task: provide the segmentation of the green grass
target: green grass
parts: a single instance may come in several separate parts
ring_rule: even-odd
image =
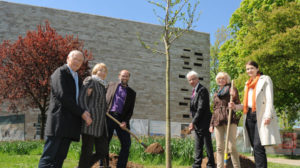
[[[299,168],[299,166],[286,165],[284,164],[272,163],[268,162],[268,167],[271,168]]]
[[[0,168],[36,168],[43,150],[44,142],[42,141],[15,141],[13,142],[0,142]],[[173,167],[184,168],[190,167],[193,163],[194,147],[194,143],[193,139],[172,138],[171,142],[172,154],[172,163]],[[158,155],[145,153],[143,147],[132,138],[132,143],[130,151],[129,160],[130,161],[140,164],[145,165],[146,168],[163,168],[165,163],[165,158],[163,153]],[[81,143],[77,142],[73,142],[70,147],[69,152],[67,158],[64,163],[64,168],[73,168],[77,166],[80,155],[81,147]],[[149,145],[155,142],[159,143],[163,146],[165,146],[165,139],[160,137],[145,137],[141,139],[145,144]],[[117,138],[113,138],[110,145],[110,153],[118,153],[120,149],[120,144]],[[298,166],[291,166],[280,164],[269,163],[268,168],[294,168]],[[270,156],[267,157],[273,157],[287,158],[284,156],[272,155]],[[244,155],[248,156],[251,154],[246,154]],[[299,157],[294,158],[299,160]]]
[[[274,154],[267,154],[267,157],[270,158],[276,158],[289,159],[296,160],[300,160],[300,155],[297,156],[293,155],[294,156],[288,155]],[[252,154],[250,153],[240,153],[246,156],[252,156]]]

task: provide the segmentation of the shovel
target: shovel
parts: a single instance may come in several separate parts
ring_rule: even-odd
[[[141,141],[136,135],[127,128],[124,128],[124,130],[131,134],[146,150],[148,146]],[[116,119],[108,113],[106,113],[107,116],[119,125],[121,125],[121,123]]]
[[[227,164],[228,160],[228,143],[230,128],[229,130],[230,126],[232,113],[232,109],[230,107],[229,109],[229,113],[227,127],[226,135],[225,144],[224,159],[224,168],[226,168],[228,163]],[[231,84],[231,88],[230,91],[233,90],[234,81],[232,80]],[[230,100],[231,104],[233,102],[233,98],[231,94],[230,96]]]

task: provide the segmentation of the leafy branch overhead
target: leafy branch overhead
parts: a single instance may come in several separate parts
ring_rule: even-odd
[[[157,1],[147,1],[156,7],[161,10],[159,12],[155,9],[153,9],[154,13],[158,20],[158,21],[164,28],[159,41],[153,42],[153,47],[145,43],[141,38],[141,34],[137,33],[138,38],[142,46],[147,49],[155,53],[161,54],[165,55],[165,51],[158,48],[159,44],[166,42],[166,38],[168,39],[168,43],[171,45],[175,40],[179,38],[185,33],[195,28],[194,22],[198,21],[201,13],[197,11],[200,1],[196,1],[192,4],[187,0],[180,0],[170,1],[169,7],[166,0],[159,0]]]

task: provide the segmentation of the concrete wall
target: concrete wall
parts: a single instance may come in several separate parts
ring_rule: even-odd
[[[161,26],[136,22],[93,15],[67,11],[11,3],[0,1],[0,41],[7,40],[15,41],[20,35],[24,37],[27,30],[36,30],[36,26],[40,24],[44,24],[45,20],[49,20],[51,27],[56,29],[59,34],[64,35],[68,34],[77,36],[84,41],[85,48],[89,50],[93,53],[94,59],[90,64],[91,68],[95,63],[102,62],[106,63],[109,71],[107,79],[110,81],[117,81],[118,72],[123,69],[128,69],[132,74],[129,84],[137,93],[136,103],[133,118],[138,119],[143,119],[156,120],[160,121],[165,119],[165,58],[163,55],[155,54],[143,48],[137,38],[137,33],[140,33],[142,40],[149,44],[159,40],[162,30]],[[201,77],[201,83],[208,88],[209,84],[209,34],[197,32],[190,32],[181,37],[171,48],[171,114],[171,120],[174,122],[189,122],[190,118],[185,118],[184,115],[187,117],[189,113],[189,100],[192,90],[189,86],[185,78],[185,74],[192,69],[198,72]],[[30,116],[26,115],[25,120],[32,118],[37,119],[37,115],[35,114]],[[163,44],[161,43],[158,48],[163,50]]]

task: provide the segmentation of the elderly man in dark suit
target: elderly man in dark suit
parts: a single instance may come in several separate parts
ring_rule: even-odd
[[[50,103],[49,108],[47,112],[47,119],[45,131],[45,141],[44,150],[39,163],[39,168],[61,168],[63,164],[65,158],[66,158],[71,141],[79,141],[80,137],[81,129],[81,124],[82,118],[89,125],[93,122],[88,111],[84,111],[79,107],[78,102],[79,91],[82,84],[78,77],[77,71],[81,66],[84,60],[84,57],[81,51],[74,50],[69,53],[66,64],[56,69],[54,73],[51,76],[51,88]]]
[[[209,100],[209,95],[208,91],[204,86],[200,84],[199,79],[199,74],[194,71],[190,71],[186,76],[189,83],[193,88],[190,105],[190,111],[193,117],[192,121],[189,125],[189,130],[195,130],[195,160],[193,166],[193,168],[201,168],[203,153],[203,145],[205,144],[206,148],[206,152],[208,157],[207,168],[214,168],[215,166],[213,151],[211,136],[210,131],[209,133],[209,128],[211,117],[212,115],[210,111]]]
[[[126,70],[122,70],[119,74],[119,82],[109,83],[106,96],[106,99],[108,107],[108,112],[115,118],[121,122],[121,125],[119,125],[109,118],[107,118],[108,129],[109,143],[111,139],[115,129],[121,144],[121,150],[118,159],[117,168],[126,168],[127,163],[129,154],[129,151],[131,144],[130,134],[122,129],[125,128],[131,129],[129,124],[131,117],[133,113],[135,103],[136,93],[133,89],[128,86],[128,82],[130,77],[130,72]]]

